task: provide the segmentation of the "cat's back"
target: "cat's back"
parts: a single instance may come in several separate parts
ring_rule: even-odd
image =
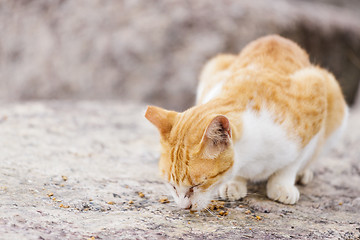
[[[245,47],[241,52],[237,59],[231,67],[231,71],[237,71],[238,69],[249,68],[253,68],[270,69],[279,73],[287,75],[291,74],[303,68],[307,67],[311,65],[309,58],[306,52],[294,42],[285,38],[281,37],[277,35],[270,35],[258,39],[252,42]]]
[[[239,55],[222,54],[217,56],[209,61],[204,67],[200,76],[200,81],[197,93],[197,104],[203,103],[207,102],[220,93],[222,87],[231,77],[239,75],[238,71],[248,70],[257,72],[262,71],[272,72],[276,75],[280,75],[283,79],[299,70],[311,66],[307,53],[294,42],[285,38],[275,35],[270,35],[258,39],[250,43],[241,51]]]

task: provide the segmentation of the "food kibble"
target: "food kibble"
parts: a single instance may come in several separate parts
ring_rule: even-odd
[[[47,196],[49,197],[51,197],[55,194],[51,193],[48,193]]]
[[[258,216],[256,216],[257,221],[258,220],[262,220],[262,217]]]
[[[69,179],[65,176],[62,176],[63,181],[67,181]]]
[[[158,201],[163,204],[168,203],[169,203],[169,202],[168,198],[164,197],[166,198],[162,198]]]
[[[228,215],[228,211],[223,211],[223,210],[219,212],[219,215],[222,216],[227,216]]]
[[[60,204],[59,207],[62,208],[69,208],[71,206]]]
[[[129,204],[133,204],[135,203],[131,200],[127,203]]]
[[[107,204],[112,205],[114,205],[116,203],[112,201],[108,201]]]
[[[144,198],[145,196],[142,192],[138,192],[138,196],[141,198]]]
[[[221,201],[212,200],[211,202],[213,202],[209,205],[209,209],[212,210],[221,211],[219,210],[224,209],[224,206],[225,202]]]

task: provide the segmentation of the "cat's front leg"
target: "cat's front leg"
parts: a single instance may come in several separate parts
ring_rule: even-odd
[[[232,179],[221,186],[219,190],[219,194],[220,198],[225,199],[232,201],[238,200],[245,197],[247,194],[247,181],[246,179],[239,176],[237,176]]]
[[[295,204],[299,199],[300,194],[299,191],[295,185],[295,180],[297,172],[299,167],[299,163],[294,163],[276,172],[268,179],[267,186],[267,196],[271,199],[286,204]]]

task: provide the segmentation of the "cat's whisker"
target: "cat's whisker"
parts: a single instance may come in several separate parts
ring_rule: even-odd
[[[208,208],[205,208],[205,210],[206,210],[213,216],[219,219],[219,217],[215,214]]]

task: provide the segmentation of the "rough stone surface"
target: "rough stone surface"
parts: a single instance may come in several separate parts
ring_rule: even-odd
[[[61,99],[123,99],[135,101],[147,101],[154,104],[179,110],[189,107],[194,101],[197,76],[206,60],[222,52],[237,53],[250,41],[266,34],[277,33],[290,38],[298,42],[309,51],[313,61],[331,70],[340,81],[349,102],[353,102],[359,84],[360,66],[360,0],[319,0],[315,1],[285,0],[268,1],[264,0],[185,1],[177,0],[124,0],[120,1],[88,0],[1,0],[0,5],[0,98],[8,100]]]
[[[112,102],[101,103],[97,102],[34,102],[23,104],[0,104],[0,239],[84,239],[93,237],[97,239],[286,239],[360,239],[360,147],[360,109],[352,112],[345,140],[327,157],[319,160],[315,180],[306,187],[300,187],[301,196],[299,203],[293,206],[284,205],[269,200],[265,197],[264,184],[251,185],[248,196],[243,201],[225,202],[225,209],[229,214],[223,217],[214,212],[203,212],[191,214],[187,211],[178,209],[169,197],[170,203],[160,204],[159,199],[168,196],[164,186],[158,176],[157,167],[157,159],[159,155],[159,145],[157,132],[143,117],[145,106]],[[141,192],[146,196],[142,199],[137,192]]]

